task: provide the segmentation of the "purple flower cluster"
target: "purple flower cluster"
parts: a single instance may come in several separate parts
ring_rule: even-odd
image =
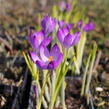
[[[33,34],[30,30],[29,41],[30,43],[33,49],[33,50],[29,52],[31,58],[34,63],[36,63],[37,66],[42,69],[54,69],[61,63],[63,55],[60,50],[57,44],[54,45],[51,49],[50,51],[47,47],[50,43],[52,39],[52,37],[48,35],[54,30],[56,26],[56,19],[51,18],[53,17],[45,16],[41,22],[41,25],[42,29],[38,32],[34,31],[34,32]]]
[[[72,35],[70,31],[73,27],[73,24],[67,24],[62,20],[63,21],[57,21],[51,17],[47,16],[46,16],[42,19],[41,23],[41,27],[42,27],[40,31],[39,32],[35,31],[34,32],[30,31],[29,40],[29,41],[31,45],[33,50],[29,52],[30,56],[32,60],[39,68],[43,69],[47,69],[52,70],[57,68],[62,61],[63,57],[63,53],[61,52],[59,47],[58,44],[54,44],[51,48],[52,49],[48,49],[48,45],[51,43],[52,39],[52,36],[51,38],[50,33],[52,33],[56,26],[57,22],[58,22],[58,27],[57,34],[56,34],[58,39],[62,46],[62,48],[67,48],[67,49],[73,46],[79,42],[80,38],[80,31],[74,32]],[[89,31],[92,29],[93,29],[93,24],[89,22],[88,24],[84,25],[83,29],[88,32]],[[79,21],[78,26],[79,29],[82,28],[82,22],[80,22]]]

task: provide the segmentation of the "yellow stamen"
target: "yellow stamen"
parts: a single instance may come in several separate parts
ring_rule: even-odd
[[[54,57],[50,56],[48,61],[50,62],[54,59],[52,58]]]
[[[38,36],[38,40],[42,39],[40,38],[42,37]]]

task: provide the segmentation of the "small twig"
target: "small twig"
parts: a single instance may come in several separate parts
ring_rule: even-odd
[[[11,44],[12,46],[13,42],[13,40],[12,37],[7,33],[9,32],[5,32],[5,34],[7,38]]]
[[[94,107],[92,95],[90,89],[89,91],[90,99],[89,97],[90,101],[91,109],[96,109]]]
[[[100,60],[102,53],[100,50],[97,55],[97,57],[95,61],[95,66],[94,64],[93,72],[95,72]]]
[[[12,46],[7,42],[9,41],[7,41],[1,37],[0,36],[0,41],[2,44],[3,42],[5,46],[11,51],[12,51]]]
[[[14,57],[13,60],[12,59],[10,66],[11,64],[11,68],[12,67],[17,59],[19,52],[17,52]]]

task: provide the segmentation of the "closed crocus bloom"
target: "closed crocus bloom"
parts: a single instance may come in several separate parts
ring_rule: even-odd
[[[80,39],[80,32],[76,32],[72,35],[73,34],[70,34],[69,30],[65,28],[63,29],[59,28],[57,34],[58,39],[62,46],[66,48],[68,48],[76,44],[77,44]]]
[[[66,28],[59,28],[57,32],[57,37],[60,43],[63,45],[64,38],[69,34],[69,30]]]
[[[81,34],[79,30],[77,33],[76,31],[73,35],[74,38],[73,38],[72,42],[72,46],[76,45],[79,41],[80,39]]]
[[[95,26],[90,20],[88,23],[83,26],[83,30],[87,32],[89,32],[93,30]]]
[[[47,35],[53,31],[56,25],[56,19],[51,18],[53,17],[45,16],[43,20],[41,22],[42,29],[43,29],[46,35]]]
[[[37,50],[44,39],[45,36],[44,35],[43,31],[37,32],[36,31],[33,33],[30,32],[29,41],[31,45],[34,50]]]
[[[33,57],[34,59],[32,60],[35,60],[38,67],[42,69],[48,69],[52,70],[57,68],[60,63],[61,63],[63,55],[60,51],[60,50],[57,44],[55,44],[51,49],[51,51],[48,50],[47,47],[43,46],[40,47],[40,58],[41,59],[37,58],[37,54],[35,58],[35,56]]]
[[[75,32],[74,34],[70,34],[70,33],[64,38],[63,45],[65,48],[70,48],[70,47],[75,45],[79,42],[80,38],[80,32]]]
[[[70,3],[66,3],[66,10],[69,11],[70,11],[71,7]]]
[[[32,34],[30,31],[29,41],[33,49],[33,50],[38,51],[41,44],[45,45],[46,46],[51,42],[52,38],[53,37],[45,37],[45,35],[43,31],[41,30],[40,32],[36,32],[36,31]]]

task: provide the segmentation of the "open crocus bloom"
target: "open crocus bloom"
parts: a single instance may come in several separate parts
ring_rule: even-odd
[[[39,68],[44,69],[51,69],[52,70],[58,67],[59,64],[61,63],[63,55],[62,54],[60,51],[60,50],[57,44],[55,44],[52,48],[50,52],[49,51],[47,48],[48,47],[42,46],[40,48],[40,58],[35,54],[37,53],[31,52],[30,51],[31,60],[32,58],[33,62],[35,62]]]
[[[61,43],[63,47],[68,48],[76,44],[77,44],[80,39],[80,32],[75,32],[72,36],[72,33],[71,35],[69,29],[65,28],[61,29],[62,28],[59,28],[57,34],[58,39],[60,43]]]
[[[46,35],[47,35],[53,31],[56,25],[56,19],[51,18],[53,17],[45,16],[43,20],[41,22],[42,29],[43,29]]]
[[[45,37],[45,35],[43,31],[42,30],[39,32],[34,32],[33,35],[30,31],[29,41],[32,47],[35,51],[38,51],[39,50],[39,46],[42,44],[46,46],[47,45],[51,42],[52,38],[50,37]]]

